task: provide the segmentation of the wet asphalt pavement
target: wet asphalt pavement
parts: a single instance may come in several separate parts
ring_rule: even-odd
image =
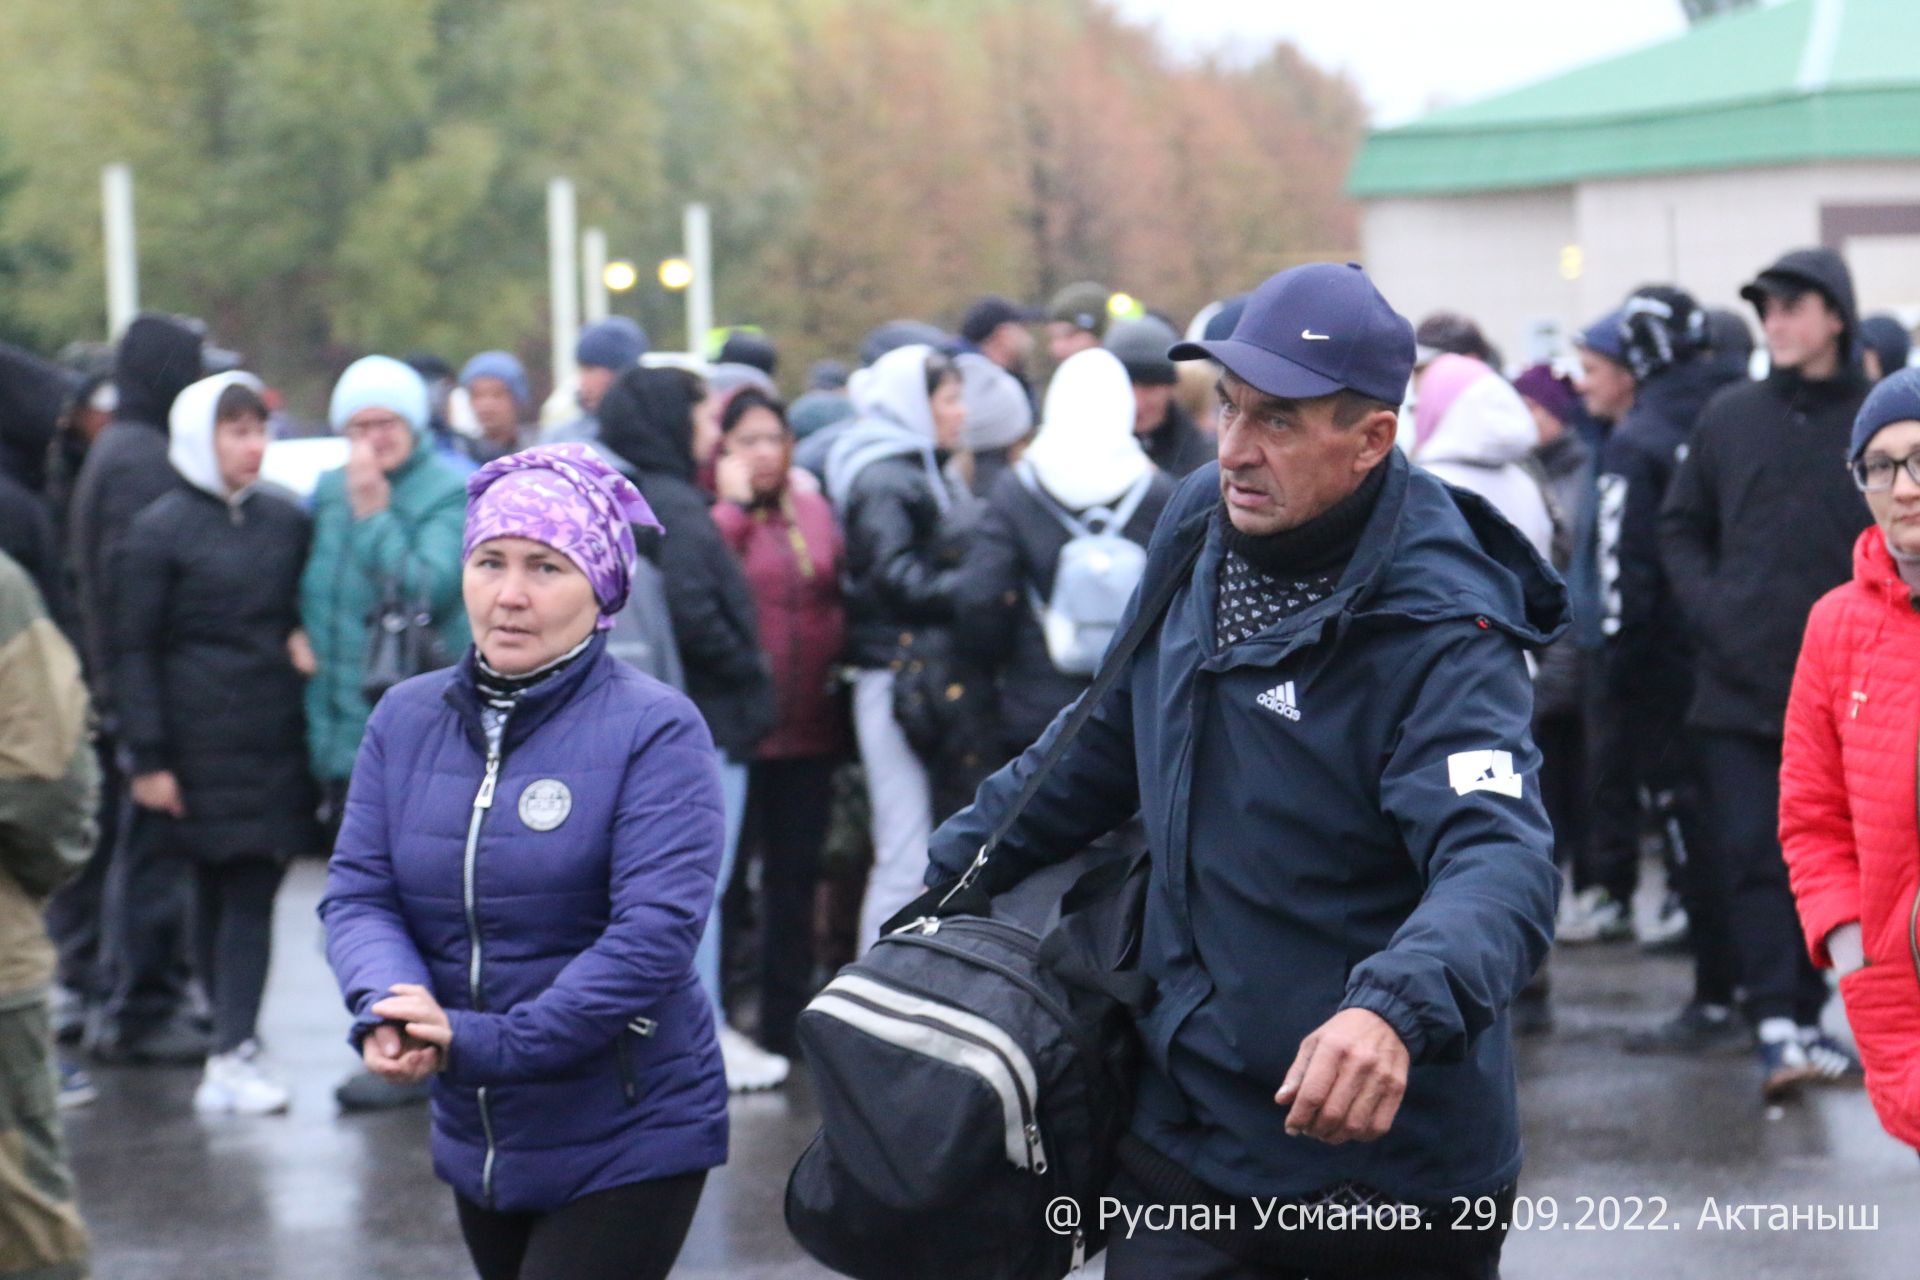
[[[1675,1009],[1687,990],[1687,965],[1624,945],[1564,952],[1553,960],[1556,1032],[1524,1045],[1519,1063],[1528,1158],[1519,1193],[1536,1204],[1536,1228],[1510,1235],[1502,1274],[1509,1280],[1625,1280],[1642,1277],[1836,1278],[1920,1275],[1920,1160],[1883,1135],[1860,1088],[1824,1089],[1769,1116],[1758,1102],[1758,1067],[1747,1058],[1632,1058],[1619,1049],[1624,1034]],[[356,1064],[341,1038],[345,1020],[321,955],[314,913],[323,868],[295,867],[280,900],[275,963],[261,1031],[276,1067],[295,1094],[289,1116],[201,1119],[190,1110],[196,1070],[90,1068],[103,1096],[95,1106],[69,1114],[68,1130],[101,1280],[454,1280],[471,1276],[447,1191],[429,1169],[425,1111],[339,1117],[330,1090]],[[786,1174],[816,1125],[803,1072],[784,1092],[735,1100],[731,1163],[714,1173],[675,1275],[690,1280],[795,1280],[832,1274],[805,1259],[783,1229],[780,1204]],[[1700,1219],[1711,1198],[1716,1205],[1877,1206],[1877,1231],[1769,1230],[1751,1209],[1724,1227]],[[1631,1196],[1666,1204],[1660,1232],[1600,1228],[1609,1200]],[[1541,1226],[1551,1208],[1564,1224],[1590,1213],[1579,1197],[1593,1199],[1591,1230]]]

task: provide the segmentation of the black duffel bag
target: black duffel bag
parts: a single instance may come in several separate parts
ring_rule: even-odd
[[[1197,545],[1152,592],[987,843],[957,883],[929,892],[890,921],[868,954],[843,969],[799,1016],[798,1033],[822,1114],[822,1128],[798,1161],[786,1187],[785,1216],[792,1235],[818,1261],[857,1280],[1056,1280],[1101,1247],[1098,1204],[1117,1170],[1116,1148],[1130,1121],[1138,1049],[1133,1023],[1152,1003],[1151,983],[1134,969],[1148,870],[1147,851],[1090,850],[990,899],[981,888],[995,849],[1154,625],[1193,562]],[[1064,1196],[1078,1207],[1070,1227],[1048,1207]]]

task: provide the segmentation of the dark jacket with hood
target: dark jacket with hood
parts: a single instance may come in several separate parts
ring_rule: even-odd
[[[1725,370],[1703,355],[1671,365],[1638,384],[1633,407],[1611,431],[1601,453],[1597,531],[1602,613],[1601,626],[1607,641],[1601,679],[1614,698],[1684,703],[1691,685],[1692,663],[1688,639],[1661,557],[1660,509],[1703,407],[1728,382]]]
[[[1201,431],[1190,415],[1176,402],[1170,402],[1163,422],[1150,433],[1142,437],[1140,443],[1150,459],[1160,469],[1176,479],[1180,479],[1206,464],[1217,460],[1218,452],[1217,442]]]
[[[117,349],[114,378],[118,397],[114,420],[93,443],[76,483],[68,515],[68,561],[76,580],[77,610],[96,706],[104,717],[113,720],[110,640],[117,587],[116,557],[128,525],[144,507],[180,482],[168,461],[168,415],[179,392],[202,376],[202,338],[171,316],[142,315],[131,322]]]
[[[287,638],[300,625],[299,588],[310,539],[309,519],[296,505],[256,486],[230,496],[221,482],[213,452],[214,406],[233,375],[196,384],[179,397],[172,415],[172,455],[186,483],[163,495],[134,517],[126,537],[115,609],[113,684],[119,694],[121,740],[136,774],[169,769],[179,782],[187,817],[177,822],[182,847],[203,860],[290,856],[316,848],[314,789],[308,766],[302,679],[290,662]]]
[[[44,501],[24,484],[4,471],[0,471],[0,551],[13,558],[29,575],[40,592],[48,614],[58,620],[64,615],[63,576],[50,513]]]
[[[1053,501],[1034,494],[1017,471],[1006,472],[998,479],[988,497],[978,537],[960,569],[956,631],[961,649],[994,672],[1001,743],[999,762],[1012,757],[1040,736],[1058,713],[1088,688],[1091,679],[1062,673],[1054,664],[1032,602],[1051,597],[1059,552],[1072,535],[1044,503]],[[1158,471],[1121,535],[1145,546],[1178,482]]]
[[[755,602],[740,566],[711,517],[712,498],[696,486],[692,440],[692,411],[698,400],[697,381],[683,371],[638,367],[627,371],[608,389],[600,408],[601,443],[634,468],[634,478],[664,529],[662,536],[640,540],[641,549],[660,569],[688,694],[704,717],[715,742],[734,762],[745,762],[773,723],[776,706],[771,675],[760,645]]]
[[[1200,559],[1161,620],[1001,845],[989,873],[990,888],[1071,853],[1139,811],[1152,856],[1139,960],[1159,996],[1139,1025],[1146,1058],[1132,1133],[1206,1183],[1229,1194],[1293,1196],[1352,1179],[1408,1201],[1488,1194],[1513,1182],[1522,1160],[1507,1007],[1546,955],[1558,885],[1529,726],[1532,691],[1522,649],[1547,643],[1566,628],[1565,590],[1531,546],[1480,497],[1449,488],[1396,453],[1336,592],[1239,643],[1216,648],[1214,611],[1224,549],[1217,467],[1202,468],[1178,489],[1150,546],[1143,596],[1201,540]],[[1406,1099],[1390,1132],[1376,1143],[1333,1146],[1288,1134],[1272,1099],[1304,1038],[1342,1008],[1368,1008],[1391,1024],[1412,1056]],[[1063,724],[1057,719],[1042,740],[984,784],[975,803],[932,835],[930,882],[956,875],[981,847]]]
[[[828,489],[844,531],[843,592],[848,618],[848,662],[855,667],[872,669],[889,666],[901,652],[902,634],[923,627],[943,627],[953,621],[958,570],[957,545],[945,525],[959,497],[941,471],[925,383],[926,346],[910,346],[890,351],[866,371],[861,417],[836,434],[824,466]]]
[[[49,449],[67,401],[81,380],[78,374],[9,344],[0,343],[0,472],[11,476],[32,492],[40,493],[45,485]]]
[[[1705,408],[1667,498],[1661,528],[1665,563],[1694,643],[1697,679],[1688,719],[1696,728],[1779,737],[1808,615],[1821,595],[1851,579],[1853,545],[1871,518],[1845,467],[1852,425],[1869,386],[1850,354],[1858,328],[1852,283],[1844,261],[1830,249],[1789,252],[1762,275],[1797,279],[1820,291],[1844,318],[1838,372],[1831,378],[1812,381],[1795,370],[1774,369],[1765,380],[1729,387]]]

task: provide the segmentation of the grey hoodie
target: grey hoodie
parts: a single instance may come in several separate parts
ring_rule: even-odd
[[[856,373],[849,387],[860,416],[834,439],[825,464],[827,492],[836,509],[843,509],[859,475],[871,463],[892,457],[917,456],[927,472],[936,500],[944,512],[952,498],[935,452],[936,433],[926,383],[926,362],[934,349],[917,343],[890,351],[872,365]]]

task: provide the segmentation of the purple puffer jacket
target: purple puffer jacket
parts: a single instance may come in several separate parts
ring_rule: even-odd
[[[717,757],[703,720],[685,696],[609,657],[600,636],[571,666],[525,693],[505,724],[494,786],[471,661],[400,684],[379,701],[358,754],[321,911],[330,962],[355,1021],[354,1045],[378,1022],[367,1010],[397,982],[426,984],[449,1012],[454,1035],[447,1070],[434,1081],[432,1117],[433,1167],[463,1198],[500,1211],[547,1211],[594,1191],[721,1165],[727,1155],[727,1094],[710,1005],[694,974],[693,957],[711,905],[724,832]]]

